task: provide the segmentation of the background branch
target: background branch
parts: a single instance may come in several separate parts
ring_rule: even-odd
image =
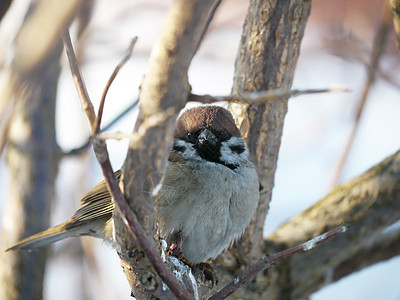
[[[59,151],[55,137],[55,102],[60,71],[59,61],[62,49],[58,31],[68,26],[81,1],[70,1],[63,4],[49,0],[44,0],[32,3],[13,46],[15,50],[10,66],[1,71],[8,81],[0,90],[0,112],[1,126],[0,131],[2,148],[8,141],[7,162],[10,173],[10,185],[6,203],[3,210],[1,240],[3,246],[11,245],[21,239],[45,229],[49,226],[51,202],[54,198],[54,186],[58,169]],[[0,271],[0,298],[12,300],[17,299],[43,299],[43,281],[47,250],[43,249],[35,252],[8,252],[0,251],[1,266]]]
[[[81,0],[74,0],[70,1],[60,9],[61,3],[56,3],[52,0],[44,0],[36,2],[32,10],[21,28],[15,41],[15,53],[10,67],[3,71],[8,82],[5,86],[0,88],[0,118],[2,121],[0,129],[0,133],[3,137],[2,145],[8,134],[9,123],[11,116],[9,107],[13,105],[12,98],[19,89],[30,77],[34,77],[44,71],[40,69],[46,64],[47,55],[56,48],[57,43],[59,36],[59,32],[63,31],[71,22],[75,13],[79,7]]]
[[[373,85],[376,80],[376,76],[379,71],[379,62],[384,52],[388,39],[391,27],[391,14],[389,4],[387,3],[383,7],[382,15],[378,30],[375,35],[371,54],[370,63],[366,66],[367,72],[367,78],[363,88],[362,92],[358,101],[351,130],[350,135],[345,145],[343,152],[338,160],[338,164],[333,176],[332,187],[338,184],[356,136],[359,127],[360,121],[368,96]]]

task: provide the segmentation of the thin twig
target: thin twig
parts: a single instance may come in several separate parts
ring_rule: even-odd
[[[208,299],[211,300],[221,300],[226,298],[237,290],[242,286],[252,279],[260,272],[266,269],[269,269],[273,264],[294,254],[303,252],[308,251],[314,248],[318,245],[333,237],[334,237],[341,233],[345,232],[348,228],[348,224],[343,224],[308,241],[288,249],[282,251],[272,255],[265,255],[260,258],[257,262],[226,286]]]
[[[71,40],[70,35],[68,29],[62,34],[62,38],[68,59],[70,67],[74,82],[76,86],[82,104],[82,108],[89,122],[92,136],[96,133],[94,131],[96,118],[94,110],[93,105],[88,94],[84,81],[81,74],[75,53]]]
[[[100,126],[102,118],[105,100],[109,89],[119,71],[122,67],[130,58],[132,54],[133,49],[136,43],[138,38],[134,37],[131,42],[124,56],[114,70],[109,79],[103,92],[99,107],[97,116],[95,129],[95,133],[98,133],[100,130]]]
[[[371,59],[371,55],[367,56],[370,52],[364,44],[353,35],[349,34],[348,36],[344,36],[340,38],[332,39],[327,39],[325,45],[332,54],[343,59],[348,60],[354,61],[361,64],[368,69],[370,64]],[[377,65],[377,74],[384,80],[395,87],[400,89],[400,82],[396,81],[389,73],[381,67]],[[400,7],[400,1],[399,4]]]
[[[99,139],[104,140],[110,140],[108,139],[116,140],[131,139],[132,134],[130,134],[119,132],[102,132],[97,135],[98,140]]]
[[[379,27],[374,38],[373,48],[371,54],[370,62],[367,66],[367,77],[362,93],[358,102],[350,135],[348,139],[333,175],[332,186],[336,186],[338,183],[346,163],[356,135],[358,131],[360,120],[370,91],[373,85],[376,80],[376,76],[379,70],[379,62],[384,52],[388,39],[391,27],[391,14],[388,3],[385,2]]]
[[[193,299],[193,297],[179,282],[172,272],[161,259],[154,247],[154,243],[147,236],[135,214],[129,206],[119,186],[110,162],[105,141],[98,139],[94,134],[93,143],[94,151],[102,169],[108,189],[114,201],[115,207],[119,210],[121,218],[126,225],[128,229],[135,238],[141,248],[161,279],[165,282],[178,299]],[[85,108],[85,112],[88,118],[92,133],[95,134],[96,119],[92,103],[89,97],[82,77],[81,76],[79,68],[69,35],[67,32],[63,36],[64,42],[67,52],[72,74],[81,97],[82,106]]]
[[[201,34],[201,36],[197,44],[195,53],[198,51],[203,41],[208,28],[209,28],[209,26],[214,17],[216,11],[220,4],[221,4],[222,0],[216,0],[208,15],[207,20],[204,25],[203,30]]]
[[[307,94],[312,94],[334,92],[347,92],[351,91],[347,88],[341,87],[330,87],[332,88],[318,89],[294,90],[288,91],[280,89],[265,91],[249,93],[243,93],[238,96],[226,95],[228,96],[218,96],[204,95],[190,94],[189,101],[198,102],[205,104],[207,104],[224,101],[229,102],[244,102],[248,104],[254,104],[263,103],[271,101],[275,101],[279,99],[284,98],[295,97]]]

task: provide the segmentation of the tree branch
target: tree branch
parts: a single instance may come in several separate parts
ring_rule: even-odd
[[[267,239],[274,244],[288,247],[296,244],[300,241],[308,239],[313,232],[321,232],[336,223],[344,221],[350,225],[350,229],[347,234],[339,237],[328,245],[322,245],[310,255],[293,256],[287,261],[286,268],[281,273],[281,290],[289,293],[283,297],[293,298],[306,297],[323,286],[341,278],[351,271],[362,267],[360,261],[350,268],[351,260],[358,256],[366,258],[364,264],[369,265],[368,261],[378,261],[372,255],[369,259],[365,254],[379,247],[379,239],[385,239],[390,246],[395,243],[392,238],[386,238],[381,234],[385,229],[399,219],[398,210],[400,203],[400,150],[360,176],[335,189],[323,199],[301,214],[279,228]],[[396,248],[395,253],[400,254],[400,248]]]
[[[96,135],[95,128],[96,117],[93,105],[88,94],[86,87],[81,75],[80,70],[73,46],[71,40],[70,35],[67,29],[62,36],[63,41],[65,50],[67,55],[70,67],[72,76],[81,101],[83,111],[88,119],[89,125],[91,132],[92,137]]]
[[[247,104],[249,105],[254,104],[258,104],[275,101],[286,98],[295,97],[303,95],[334,92],[349,92],[350,90],[346,88],[340,87],[330,87],[332,88],[318,89],[294,90],[287,91],[280,89],[264,91],[260,91],[251,93],[242,93],[238,95],[215,96],[209,95],[204,95],[190,94],[188,101],[199,102],[203,104],[209,104],[217,102],[229,102]]]
[[[81,1],[73,0],[65,3],[49,0],[33,1],[11,49],[14,55],[10,66],[3,68],[2,74],[5,84],[0,87],[0,119],[1,151],[8,138],[7,158],[10,169],[10,186],[7,206],[3,209],[3,226],[1,236],[1,240],[4,245],[10,245],[23,238],[48,227],[50,215],[50,204],[54,197],[54,182],[56,177],[59,155],[55,137],[55,100],[57,92],[57,84],[60,71],[59,59],[62,52],[61,42],[57,30],[63,30],[70,22]],[[46,254],[44,250],[32,252],[0,252],[1,265],[0,272],[1,283],[0,292],[0,299],[42,299],[42,291]]]
[[[3,76],[9,82],[0,88],[0,117],[1,121],[0,133],[3,137],[0,144],[4,144],[8,134],[7,130],[11,116],[10,109],[15,105],[12,100],[16,93],[25,82],[36,75],[41,73],[40,67],[46,64],[47,55],[55,46],[59,37],[59,32],[64,30],[70,23],[82,0],[76,0],[68,1],[65,5],[54,1],[52,0],[44,0],[35,2],[35,6],[21,28],[15,41],[15,48],[13,60],[10,67],[5,68]]]
[[[366,66],[367,70],[367,78],[363,88],[362,93],[358,101],[356,110],[349,138],[340,157],[335,171],[334,172],[332,186],[334,186],[338,184],[347,160],[358,130],[361,117],[370,91],[373,85],[376,80],[376,76],[379,72],[379,62],[384,52],[389,36],[391,25],[390,11],[388,3],[385,2],[379,27],[375,35],[374,40],[373,47],[369,64]]]
[[[339,280],[348,275],[352,274],[356,272],[372,265],[379,262],[385,261],[399,255],[400,253],[400,229],[389,233],[385,233],[385,230],[380,234],[371,242],[366,245],[363,245],[363,248],[351,255],[345,260],[336,267],[332,276],[332,281],[334,282]]]
[[[248,269],[240,275],[218,292],[208,299],[211,300],[220,300],[225,299],[249,281],[254,279],[257,274],[269,268],[274,264],[281,260],[289,257],[296,253],[306,252],[314,248],[318,245],[337,235],[346,231],[348,227],[345,223],[312,239],[308,241],[293,247],[271,255],[266,255],[262,256],[259,260]]]
[[[95,128],[95,133],[99,133],[100,129],[100,125],[102,120],[103,110],[106,97],[106,96],[111,85],[117,75],[119,71],[122,67],[130,58],[132,54],[133,49],[136,43],[138,38],[134,37],[131,42],[128,48],[126,53],[121,60],[114,70],[108,81],[104,90],[102,96],[99,107],[97,117]]]

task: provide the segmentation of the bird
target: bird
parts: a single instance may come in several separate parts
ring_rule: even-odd
[[[221,106],[211,105],[204,105],[188,109],[182,113],[176,122],[172,149],[170,150],[156,204],[156,220],[160,237],[164,239],[170,247],[169,253],[184,258],[193,264],[197,264],[214,259],[241,237],[250,223],[257,207],[259,196],[259,183],[256,169],[249,157],[249,150],[230,112]],[[96,186],[81,200],[82,206],[70,219],[60,224],[26,238],[6,250],[31,249],[46,245],[68,237],[87,235],[99,238],[115,246],[113,238],[113,223],[112,214],[114,206],[104,180]],[[119,181],[122,171],[118,170],[115,175]]]

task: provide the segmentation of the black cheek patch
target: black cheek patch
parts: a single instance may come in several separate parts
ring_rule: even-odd
[[[231,164],[222,162],[218,162],[221,164],[227,167],[232,170],[235,170],[238,166],[239,165]]]
[[[245,147],[242,145],[233,145],[231,146],[230,147],[231,151],[236,153],[239,154],[243,153],[245,151]]]
[[[183,146],[181,146],[174,144],[172,150],[178,152],[184,152],[186,148]]]

